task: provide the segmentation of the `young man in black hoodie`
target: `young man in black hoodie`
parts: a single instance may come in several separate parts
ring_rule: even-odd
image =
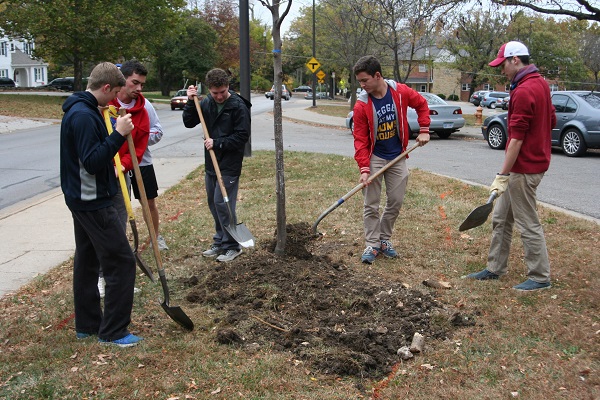
[[[119,188],[112,159],[134,127],[129,114],[118,118],[114,132],[109,136],[99,108],[107,105],[125,84],[125,79],[115,64],[105,62],[96,66],[91,73],[86,91],[73,93],[63,104],[64,115],[61,126],[60,153],[61,187],[68,207],[72,213],[76,246],[74,260],[73,281],[76,335],[78,339],[84,339],[97,334],[99,342],[125,347],[135,346],[142,338],[130,334],[127,328],[131,320],[135,279],[135,260],[125,232],[112,201]],[[106,292],[103,312],[97,285],[100,266],[103,271],[106,282]]]
[[[216,68],[209,71],[206,76],[205,83],[208,88],[209,95],[202,99],[200,105],[210,137],[204,139],[205,153],[205,182],[208,204],[215,223],[215,233],[213,237],[213,243],[209,249],[203,252],[203,256],[215,258],[221,262],[228,262],[233,260],[242,253],[241,247],[236,241],[223,227],[230,223],[235,223],[235,210],[245,146],[250,134],[250,103],[229,88],[229,76],[224,70]],[[197,96],[197,87],[192,85],[188,89],[187,93],[189,100],[183,110],[183,122],[186,127],[193,128],[201,122],[192,97]],[[234,220],[229,222],[229,214],[217,181],[216,173],[208,150],[214,150],[228,196]]]

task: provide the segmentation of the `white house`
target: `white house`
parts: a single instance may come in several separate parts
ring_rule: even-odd
[[[14,80],[17,86],[22,87],[35,87],[48,83],[48,64],[43,61],[32,58],[32,54],[35,43],[21,40],[14,40],[4,36],[0,38],[0,77],[6,77]]]

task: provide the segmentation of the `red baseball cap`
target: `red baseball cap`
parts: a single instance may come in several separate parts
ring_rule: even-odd
[[[489,63],[488,65],[492,67],[497,67],[507,58],[515,56],[530,56],[527,47],[523,43],[516,41],[511,41],[502,45],[499,50],[496,59]]]

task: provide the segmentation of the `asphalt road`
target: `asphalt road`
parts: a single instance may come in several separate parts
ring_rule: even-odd
[[[60,186],[58,158],[59,124],[39,128],[22,130],[0,136],[0,211],[44,194]],[[471,135],[453,134],[448,140],[442,140],[433,135],[429,144],[412,152],[409,161],[409,168],[416,168],[486,186],[490,184],[502,162],[503,152],[491,150],[483,140],[476,129],[471,128]],[[538,199],[545,203],[600,220],[600,208],[597,200],[600,196],[598,172],[600,152],[589,152],[586,157],[576,158],[565,157],[560,151],[554,151],[550,168],[538,190]],[[323,125],[284,121],[284,150],[338,154],[353,157],[353,138],[347,130]],[[166,133],[162,141],[151,148],[156,162],[168,162],[169,159],[187,157],[203,160],[202,141],[199,129],[188,129],[182,126],[180,110],[171,111],[167,104],[158,104],[157,111]],[[272,106],[273,102],[260,95],[252,97],[252,150],[274,150]],[[282,102],[284,116],[296,112],[295,119],[314,113],[304,110],[313,104],[299,96],[294,96],[291,100]],[[464,114],[474,113],[470,105],[464,105]],[[336,124],[343,125],[343,119],[336,119]],[[319,116],[316,120],[327,120],[327,116]]]

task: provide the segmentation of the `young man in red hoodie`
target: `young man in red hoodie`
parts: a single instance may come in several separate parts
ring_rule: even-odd
[[[380,62],[373,56],[366,56],[359,59],[355,65],[353,71],[363,90],[354,107],[354,136],[355,158],[360,170],[360,182],[367,183],[368,178],[406,150],[409,141],[410,129],[407,118],[407,107],[413,107],[417,112],[420,131],[416,140],[421,147],[430,141],[429,129],[430,121],[428,105],[424,97],[410,87],[392,80],[384,80]],[[361,258],[362,262],[372,264],[378,255],[382,254],[390,259],[399,256],[391,243],[394,224],[401,208],[408,180],[408,170],[406,159],[402,159],[365,187],[363,191],[364,199],[364,226],[366,247]],[[381,216],[379,209],[383,179],[386,187],[386,203]]]
[[[529,52],[525,45],[515,40],[501,46],[496,59],[488,64],[493,67],[500,67],[502,72],[511,82],[511,97],[508,110],[508,136],[504,161],[490,188],[490,193],[496,192],[499,197],[495,204],[492,222],[493,231],[486,269],[476,273],[468,274],[466,278],[485,280],[497,279],[507,273],[509,256],[514,224],[520,230],[528,272],[526,281],[512,288],[521,291],[531,291],[550,288],[550,267],[544,233],[536,209],[536,190],[549,166],[551,155],[551,132],[556,123],[555,109],[552,103],[549,87],[534,65],[529,63]]]

